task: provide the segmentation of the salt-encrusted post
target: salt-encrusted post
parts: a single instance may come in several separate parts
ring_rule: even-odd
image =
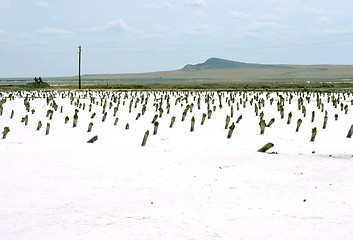
[[[314,122],[315,118],[315,111],[312,111],[311,122]]]
[[[27,114],[24,118],[24,121],[26,127],[28,124],[28,116]]]
[[[326,129],[328,117],[326,116],[325,115],[323,125],[323,129]]]
[[[78,116],[77,113],[75,113],[73,119],[73,127],[77,127]]]
[[[46,130],[46,135],[49,135],[50,127],[50,123],[47,123]]]
[[[242,118],[242,115],[240,115],[236,121],[236,123],[239,123]]]
[[[145,146],[149,135],[149,130],[147,130],[144,135],[143,139],[142,144],[141,146]]]
[[[158,121],[155,121],[154,124],[154,130],[153,135],[156,135],[157,133],[159,124]]]
[[[102,123],[103,122],[105,121],[107,116],[107,112],[104,112],[102,119]]]
[[[190,131],[193,132],[194,131],[195,119],[194,115],[191,119],[191,126]]]
[[[231,138],[235,127],[234,122],[233,122],[229,128],[228,134],[227,137],[229,140]]]
[[[203,125],[207,116],[205,113],[203,113],[201,123],[201,125]]]
[[[11,111],[10,119],[12,119],[14,115],[14,110]]]
[[[129,130],[129,123],[127,123],[125,127],[126,130]]]
[[[281,104],[280,109],[280,114],[282,120],[284,117],[284,108]]]
[[[208,113],[208,119],[210,119],[212,115],[212,110],[209,110]]]
[[[269,149],[273,147],[274,145],[274,144],[270,142],[268,143],[258,150],[258,152],[265,152]]]
[[[65,118],[65,124],[67,124],[69,120],[69,117],[67,115]]]
[[[298,119],[297,123],[296,132],[298,132],[302,122],[302,119]]]
[[[227,129],[230,121],[230,116],[227,115],[226,117],[225,128],[226,129]]]
[[[158,117],[158,114],[156,114],[156,116],[155,114],[151,123],[155,123]]]
[[[260,134],[264,134],[265,129],[266,125],[265,120],[260,120],[259,124],[260,128]]]
[[[353,126],[352,124],[348,132],[347,137],[347,138],[351,138],[353,131]]]
[[[185,109],[182,115],[182,120],[180,121],[184,121],[187,114],[187,109]]]
[[[234,113],[233,105],[231,105],[231,117],[233,117]]]
[[[338,114],[336,114],[334,116],[336,122],[338,119]]]
[[[42,122],[40,121],[39,120],[37,127],[37,129],[35,130],[39,131],[42,126]]]
[[[172,116],[170,124],[170,126],[168,127],[172,128],[175,122],[175,118],[176,120],[175,116]]]
[[[3,135],[2,139],[6,139],[7,135],[10,131],[10,128],[8,127],[4,127],[4,130],[2,134],[3,134]]]
[[[88,126],[88,131],[86,132],[91,132],[93,125],[93,123],[91,121]]]
[[[275,121],[275,118],[272,118],[269,123],[268,123],[266,127],[270,127]]]
[[[117,117],[114,122],[114,126],[117,125],[119,118]]]
[[[287,125],[288,124],[289,125],[291,123],[292,113],[291,111],[288,115]]]
[[[315,126],[313,129],[312,127],[312,131],[311,140],[309,141],[314,142],[315,140],[315,138],[317,133],[317,129]]]
[[[98,136],[97,135],[91,138],[91,139],[86,142],[88,143],[93,143],[98,140]]]

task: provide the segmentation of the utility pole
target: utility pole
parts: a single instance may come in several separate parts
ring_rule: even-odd
[[[82,51],[81,46],[78,47],[79,51],[78,49],[79,57],[79,89],[81,89],[81,53]]]

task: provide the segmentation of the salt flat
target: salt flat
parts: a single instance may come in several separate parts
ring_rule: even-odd
[[[2,99],[6,99],[0,119],[0,130],[7,126],[11,129],[7,137],[0,140],[0,194],[1,198],[0,235],[2,239],[275,239],[350,239],[353,235],[353,160],[352,139],[345,136],[353,122],[352,95],[347,93],[332,93],[328,94],[283,92],[276,93],[260,92],[157,92],[53,91],[49,92],[24,92],[2,93]],[[263,98],[264,104],[259,111],[263,111],[266,123],[275,118],[274,124],[266,128],[264,134],[260,134],[259,117],[254,113],[255,104],[259,107]],[[228,131],[225,127],[226,115],[230,116],[233,104],[234,114],[229,125],[242,115],[242,119],[235,126],[232,138],[227,138]],[[153,135],[154,126],[151,122],[160,107],[164,112],[157,120],[159,124],[157,135]],[[269,150],[272,154],[256,152],[269,141],[275,145]],[[208,112],[207,98],[213,115],[201,125],[202,114]],[[297,108],[300,96],[306,109],[306,116]],[[284,118],[282,120],[277,106],[283,97]],[[148,129],[150,133],[145,147],[141,147],[143,136]],[[77,127],[72,127],[75,109],[79,110]],[[310,142],[312,127],[317,127],[317,135],[314,142]],[[24,103],[26,96],[34,113],[27,112]],[[190,121],[195,116],[195,131],[190,131]],[[296,123],[300,117],[304,122],[296,133]],[[104,101],[108,118],[102,123]],[[328,118],[326,130],[322,128],[326,110]],[[135,119],[145,103],[146,113]],[[181,121],[184,110],[192,104],[193,109],[188,108],[185,120]],[[293,115],[291,123],[287,125],[287,116],[290,111]],[[51,125],[49,135],[44,134],[47,122]],[[99,139],[92,144],[86,142],[95,135]],[[54,113],[51,121],[46,115],[50,108]],[[21,120],[26,114],[29,118],[27,127]],[[173,127],[169,127],[172,115],[177,117]],[[86,132],[89,122],[93,123],[92,132]],[[332,103],[332,99],[340,99],[336,109]],[[346,115],[341,109],[341,103],[349,109]],[[43,127],[36,132],[38,121],[42,121]],[[315,110],[315,121],[311,122],[311,112]],[[324,106],[317,107],[318,96]],[[118,124],[114,126],[115,117],[119,117]],[[166,113],[169,100],[170,112]],[[113,109],[119,106],[115,116]],[[56,111],[53,106],[53,101],[58,107]],[[91,112],[88,105],[93,101]],[[66,115],[70,120],[65,124]],[[200,97],[200,110],[197,103]],[[15,115],[10,118],[12,109]],[[333,119],[338,113],[338,120]],[[130,129],[125,129],[127,122]]]

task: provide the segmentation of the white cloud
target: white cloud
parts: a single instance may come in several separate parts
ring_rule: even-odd
[[[335,35],[340,35],[353,34],[353,29],[351,28],[346,28],[340,27],[342,28],[337,28],[333,29],[331,28],[325,29],[321,32],[324,34]]]
[[[174,6],[169,2],[167,1],[163,1],[165,2],[158,2],[160,3],[155,2],[147,5],[148,6],[160,8],[174,8]]]
[[[183,34],[196,36],[200,36],[215,35],[221,30],[221,28],[209,25],[203,24],[197,24],[199,25],[195,25],[184,27],[183,28],[180,32]]]
[[[45,2],[41,1],[43,2],[39,2],[38,1],[37,6],[45,8],[49,8],[50,6],[48,2]]]
[[[100,26],[92,27],[87,30],[92,31],[105,31],[109,30],[114,31],[123,31],[130,32],[134,32],[138,31],[136,29],[129,26],[126,23],[123,19],[117,19],[113,21],[108,23],[108,24]]]
[[[193,13],[193,17],[196,18],[202,18],[206,17],[207,14],[203,11],[199,9],[198,9]]]
[[[73,32],[65,30],[53,28],[48,27],[44,27],[40,29],[35,32],[45,35],[64,35],[73,34]]]
[[[342,12],[335,10],[328,10],[317,8],[309,7],[305,7],[304,9],[304,13],[305,12],[309,14],[317,14],[321,15],[328,14],[339,14]]]
[[[279,17],[270,14],[266,15],[262,15],[256,16],[258,15],[252,15],[247,13],[235,11],[231,11],[230,14],[232,17],[240,19],[255,20],[264,20],[275,19],[279,19]]]
[[[235,11],[231,11],[230,14],[232,17],[239,18],[247,19],[252,18],[252,16],[246,13],[242,12]]]
[[[11,5],[9,1],[0,1],[0,7],[9,7]]]
[[[274,29],[283,28],[283,26],[277,23],[273,22],[256,22],[249,25],[247,29],[251,31],[260,31],[268,29]]]
[[[205,0],[184,0],[185,3],[190,6],[197,7],[203,7],[207,6],[207,4]]]
[[[318,21],[318,23],[332,23],[333,22],[330,18],[326,17],[321,17]]]

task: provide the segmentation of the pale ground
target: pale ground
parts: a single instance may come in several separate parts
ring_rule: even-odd
[[[189,111],[185,120],[181,122],[181,116],[186,106],[185,100],[175,106],[175,96],[170,95],[171,113],[166,112],[166,99],[162,106],[164,110],[157,135],[153,135],[152,119],[155,114],[154,96],[150,94],[146,114],[135,120],[142,107],[141,102],[129,113],[128,108],[131,96],[130,92],[123,107],[123,94],[118,112],[119,122],[114,126],[113,107],[109,110],[109,98],[107,109],[108,115],[106,121],[102,122],[102,106],[93,104],[92,112],[88,112],[89,98],[79,100],[86,103],[86,109],[79,112],[78,127],[72,128],[72,118],[77,107],[70,105],[70,99],[59,94],[54,98],[59,107],[51,120],[45,117],[49,106],[44,98],[36,98],[30,102],[31,108],[36,110],[34,114],[26,112],[22,98],[16,95],[15,99],[3,104],[4,111],[0,119],[0,130],[7,126],[11,129],[6,139],[0,139],[0,239],[203,239],[353,239],[353,139],[345,138],[353,120],[353,107],[350,102],[351,95],[344,100],[341,93],[341,102],[350,107],[347,115],[327,101],[327,96],[321,97],[329,116],[327,129],[322,129],[324,113],[316,108],[316,96],[312,95],[310,103],[304,101],[308,113],[305,119],[297,106],[298,95],[294,95],[293,104],[284,103],[285,116],[282,120],[276,106],[278,95],[271,93],[275,100],[271,106],[264,93],[259,95],[265,100],[264,114],[266,122],[275,117],[275,123],[261,135],[254,107],[248,102],[238,110],[239,92],[235,98],[233,123],[241,114],[244,118],[236,125],[232,139],[226,139],[225,118],[231,112],[225,98],[231,95],[225,92],[222,99],[223,107],[219,108],[218,96],[214,92],[216,110],[203,126],[200,125],[202,113],[206,112],[205,93],[201,93],[201,109],[197,110],[197,103],[189,95],[189,103],[194,102],[193,112]],[[257,149],[271,141],[275,146],[268,151],[279,154],[258,153]],[[146,147],[141,147],[142,137],[148,128],[150,132]],[[310,142],[311,127],[317,127],[318,132],[315,142]],[[190,133],[190,120],[193,115],[196,119],[195,131]],[[302,118],[303,122],[299,132],[295,132],[297,118]],[[286,125],[288,111],[294,112],[291,125]],[[29,123],[26,127],[20,119],[29,114]],[[51,123],[50,133],[46,137],[45,130],[47,121]],[[96,134],[99,140],[93,144],[86,142]],[[92,133],[87,133],[88,122],[94,122]],[[176,116],[174,127],[169,129],[170,118]],[[316,119],[312,124],[310,119],[313,109],[316,113]],[[35,131],[39,120],[43,123],[42,130]],[[63,124],[66,115],[70,117],[69,124]],[[10,112],[15,109],[14,119],[10,119]],[[248,93],[248,101],[252,98],[256,93]],[[333,117],[336,112],[340,116],[336,122]],[[130,130],[125,130],[125,123],[130,123]],[[89,118],[93,112],[98,113],[94,119]],[[156,92],[158,99],[162,92]],[[58,112],[63,105],[63,113]],[[280,93],[286,98],[286,93]]]

